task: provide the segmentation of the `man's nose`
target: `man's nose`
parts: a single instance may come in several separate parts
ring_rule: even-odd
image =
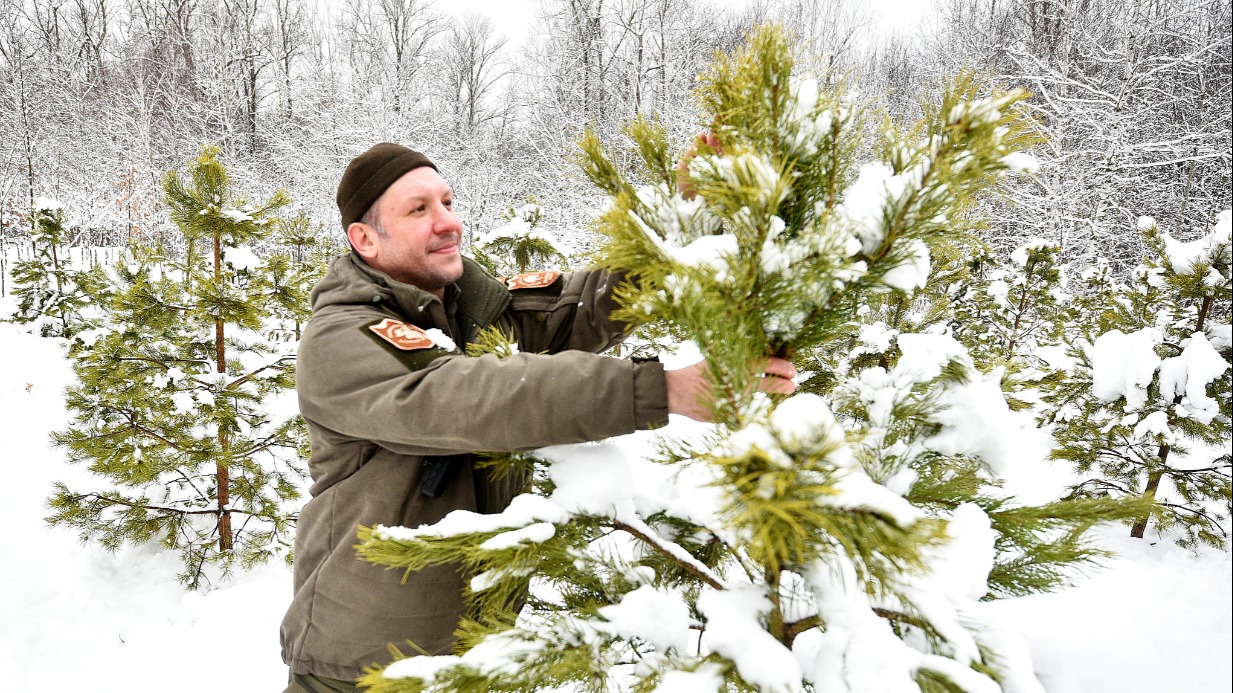
[[[455,212],[451,208],[443,206],[438,207],[435,217],[433,229],[435,233],[455,233],[461,231],[461,221]]]

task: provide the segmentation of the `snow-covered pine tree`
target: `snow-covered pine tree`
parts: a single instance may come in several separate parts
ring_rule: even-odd
[[[965,279],[949,287],[941,297],[946,303],[951,334],[967,348],[976,366],[983,371],[1001,370],[1003,390],[1013,408],[1021,410],[1034,405],[1039,400],[1039,390],[1059,377],[1057,371],[1041,354],[1041,349],[1061,346],[1064,327],[1072,317],[1059,260],[1060,246],[1049,241],[1034,239],[1020,246],[1011,253],[1009,266],[1005,266],[990,252],[968,259]]]
[[[1037,239],[1022,245],[1011,254],[1011,267],[1002,267],[991,257],[980,258],[979,267],[973,268],[970,280],[961,284],[951,293],[955,300],[951,323],[953,336],[967,346],[976,363],[985,369],[1003,366],[1016,360],[1033,365],[1041,365],[1035,353],[1037,347],[1061,344],[1063,327],[1067,321],[1066,298],[1062,292],[1062,277],[1059,259],[1060,245]]]
[[[1084,273],[1084,291],[1078,300],[1078,320],[1068,353],[1077,361],[1072,371],[1046,398],[1050,405],[1042,420],[1053,425],[1058,445],[1052,456],[1073,462],[1082,479],[1073,489],[1078,496],[1140,496],[1153,503],[1150,510],[1134,519],[1130,535],[1142,538],[1149,522],[1162,534],[1177,532],[1179,544],[1227,546],[1231,500],[1230,475],[1230,364],[1233,357],[1233,341],[1230,337],[1230,210],[1223,211],[1207,235],[1187,243],[1178,242],[1146,216],[1138,223],[1150,253],[1125,285],[1114,278],[1105,262]]]
[[[264,265],[270,288],[265,300],[275,324],[270,327],[271,340],[299,342],[302,324],[311,316],[310,290],[327,270],[329,260],[342,252],[343,246],[332,234],[324,233],[321,224],[314,224],[303,212],[290,217],[279,217],[274,224],[275,231],[270,239],[273,250],[265,252]]]
[[[565,269],[567,261],[566,254],[554,235],[538,227],[544,210],[533,197],[518,207],[511,206],[504,215],[505,223],[475,238],[472,247],[475,259],[491,272],[499,276],[511,276],[528,272],[533,269],[545,269],[555,265],[559,269]]]
[[[239,565],[246,568],[276,556],[289,561],[294,517],[286,502],[297,498],[306,437],[292,401],[281,396],[293,389],[293,353],[267,345],[260,333],[270,315],[268,271],[244,245],[264,238],[287,196],[281,191],[262,204],[252,204],[235,194],[215,148],[203,147],[200,157],[190,165],[186,180],[173,171],[165,180],[166,203],[186,242],[182,260],[172,260],[161,249],[133,246],[130,260],[115,268],[116,287],[109,308],[110,325],[81,336],[84,346],[70,350],[78,383],[68,389],[66,404],[74,416],[70,428],[52,435],[56,445],[66,451],[70,462],[88,465],[101,482],[92,490],[73,490],[57,482],[48,522],[77,528],[83,540],[97,541],[109,549],[153,540],[178,553],[183,563],[182,581],[193,589]]]
[[[453,513],[431,527],[362,529],[360,554],[372,562],[408,570],[459,562],[468,572],[476,620],[464,625],[459,656],[405,658],[363,679],[375,692],[572,690],[703,691],[1040,690],[1027,660],[982,622],[978,600],[988,595],[994,563],[1052,528],[1070,543],[1115,504],[1072,504],[1070,518],[1058,508],[1011,508],[1003,498],[1001,525],[976,502],[990,467],[1006,460],[1018,440],[1000,439],[1009,412],[995,381],[982,381],[959,343],[946,335],[898,335],[898,356],[835,385],[836,408],[814,393],[773,401],[754,393],[750,365],[771,354],[794,355],[832,347],[832,340],[849,334],[857,309],[871,299],[922,287],[931,274],[930,248],[962,233],[967,202],[1021,162],[1017,92],[982,97],[970,80],[958,79],[907,135],[886,129],[881,159],[853,172],[862,134],[859,108],[807,76],[794,75],[791,52],[781,29],[757,31],[739,54],[718,59],[699,91],[703,108],[715,114],[714,141],[700,141],[688,166],[688,197],[678,187],[676,160],[662,129],[638,119],[627,128],[642,164],[636,181],[619,169],[594,134],[583,139],[583,170],[613,200],[597,225],[607,239],[603,260],[631,279],[618,293],[625,319],[667,321],[699,346],[711,372],[718,426],[694,440],[664,441],[652,464],[627,460],[614,445],[565,446],[536,452],[547,462],[537,480],[538,494],[521,495],[500,515]],[[533,575],[537,583],[518,621],[511,610]]]
[[[15,263],[12,270],[13,284],[12,292],[18,301],[12,320],[19,324],[35,324],[40,335],[46,337],[68,337],[91,326],[91,307],[106,299],[102,292],[106,282],[98,268],[73,268],[70,252],[70,242],[66,235],[64,208],[58,201],[39,197],[31,214],[31,237],[32,253],[29,259]]]

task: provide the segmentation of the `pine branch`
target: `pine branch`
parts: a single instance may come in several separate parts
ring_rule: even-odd
[[[724,584],[703,565],[694,559],[678,545],[667,542],[653,537],[649,531],[645,532],[619,520],[613,520],[611,525],[615,528],[626,532],[645,543],[655,550],[676,563],[683,569],[712,588],[721,590],[725,588]],[[678,551],[673,551],[671,547],[675,547]]]
[[[168,514],[188,516],[199,515],[213,515],[217,516],[226,513],[261,516],[261,513],[256,513],[230,508],[226,509],[194,510],[186,510],[178,508],[137,503],[130,502],[116,496],[94,492],[89,493],[72,494],[73,498],[80,500],[92,499],[114,505],[121,505],[133,508]]]
[[[293,362],[297,358],[293,355],[289,355],[278,358],[274,363],[268,364],[249,373],[225,385],[224,389],[232,390],[243,384],[256,376],[262,372],[271,369],[279,369],[286,368],[282,364],[289,361]]]

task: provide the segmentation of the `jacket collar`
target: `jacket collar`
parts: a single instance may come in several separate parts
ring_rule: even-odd
[[[469,258],[463,257],[464,272],[462,278],[445,290],[446,306],[436,296],[413,285],[397,281],[380,271],[368,266],[351,252],[335,263],[341,266],[343,262],[373,289],[367,298],[371,303],[384,305],[398,313],[409,322],[423,326],[435,326],[430,316],[442,311],[449,312],[456,311],[459,318],[480,327],[491,325],[505,309],[511,298],[506,286],[486,273],[482,267]]]

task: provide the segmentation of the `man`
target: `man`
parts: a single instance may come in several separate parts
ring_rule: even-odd
[[[348,166],[338,187],[337,201],[352,253],[335,260],[312,294],[313,314],[300,345],[297,371],[299,402],[312,442],[310,499],[300,514],[295,545],[294,598],[281,627],[283,657],[292,672],[288,691],[352,691],[364,667],[390,663],[389,644],[403,646],[408,640],[428,654],[449,653],[463,608],[462,578],[455,566],[433,568],[408,575],[360,561],[354,551],[357,526],[375,524],[413,526],[433,523],[454,509],[499,513],[521,489],[523,479],[492,480],[472,468],[468,452],[509,451],[600,439],[664,425],[670,412],[705,421],[707,385],[702,365],[666,372],[659,363],[633,363],[596,354],[622,340],[627,326],[610,320],[616,278],[599,269],[563,275],[548,271],[502,283],[460,254],[462,226],[453,209],[453,191],[426,156],[396,144],[381,143],[358,156]],[[480,329],[494,325],[513,335],[522,353],[502,359],[461,355]],[[771,358],[763,390],[789,393],[795,373],[788,362]]]

